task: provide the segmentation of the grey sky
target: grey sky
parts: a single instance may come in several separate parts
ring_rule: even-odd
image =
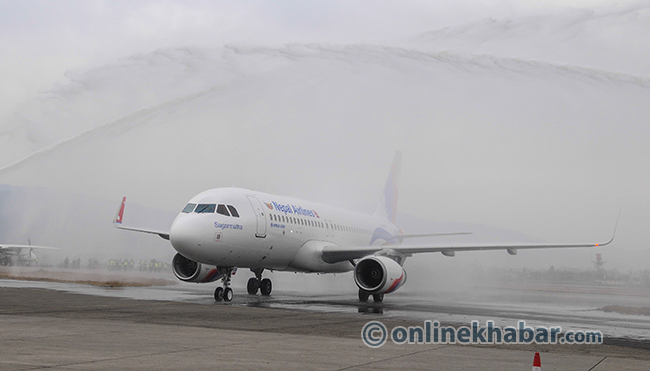
[[[246,43],[254,45],[281,44],[295,42],[310,42],[394,44],[401,43],[419,33],[493,17],[497,18],[538,13],[544,14],[556,9],[600,7],[604,4],[625,7],[625,2],[603,1],[546,2],[523,1],[412,1],[408,3],[389,1],[275,1],[271,2],[259,1],[240,2],[230,1],[77,1],[4,1],[0,3],[0,41],[3,51],[0,67],[3,72],[3,85],[0,91],[0,118],[12,111],[15,106],[25,99],[63,79],[66,71],[98,65],[137,53],[146,53],[158,48],[195,46],[210,47],[231,43]]]

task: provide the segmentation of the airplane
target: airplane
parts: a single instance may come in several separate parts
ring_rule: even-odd
[[[255,275],[247,281],[247,293],[268,296],[272,290],[272,281],[262,276],[264,270],[316,273],[337,273],[353,271],[353,278],[359,289],[358,294],[360,302],[367,302],[371,295],[374,302],[383,302],[385,294],[393,293],[405,284],[407,275],[403,267],[405,260],[415,254],[438,252],[451,258],[460,251],[504,250],[513,256],[520,249],[568,248],[605,246],[611,243],[615,237],[604,243],[544,244],[457,244],[423,246],[409,242],[422,237],[469,234],[469,232],[458,232],[427,234],[406,234],[395,224],[398,192],[397,182],[401,165],[401,153],[397,151],[376,212],[369,215],[297,199],[240,188],[216,188],[205,191],[191,198],[166,231],[138,228],[122,225],[127,197],[124,197],[113,222],[116,228],[138,232],[156,234],[169,241],[177,253],[172,260],[172,270],[177,278],[186,282],[206,283],[221,279],[221,285],[213,291],[216,302],[233,300],[233,291],[230,287],[231,275],[239,268],[249,268]]]
[[[48,249],[52,250],[59,249],[54,247],[38,246],[31,245],[31,242],[28,238],[28,245],[22,245],[0,244],[0,265],[5,266],[15,266],[20,265],[29,266],[38,264],[38,257],[31,251],[35,249]]]

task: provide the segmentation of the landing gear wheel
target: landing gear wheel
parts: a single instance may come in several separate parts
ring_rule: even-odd
[[[215,301],[220,302],[224,299],[224,291],[223,287],[218,287],[215,289],[214,296]]]
[[[232,301],[234,295],[233,291],[230,287],[226,287],[223,293],[223,299],[225,302],[229,302]]]
[[[247,290],[248,294],[252,295],[256,295],[258,291],[260,286],[260,282],[257,278],[251,277],[248,281],[247,286]]]
[[[260,281],[260,288],[261,294],[264,296],[269,296],[272,290],[272,283],[270,279],[266,278]]]
[[[373,294],[373,301],[377,303],[383,302],[384,296],[384,294]]]
[[[370,293],[364,290],[360,289],[359,288],[358,297],[360,302],[367,302],[369,298],[370,294]]]

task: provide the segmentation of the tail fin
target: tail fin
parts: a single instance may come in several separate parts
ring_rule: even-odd
[[[113,224],[122,224],[123,217],[125,206],[126,201],[126,197],[123,197],[123,199],[120,207],[113,221]]]
[[[384,217],[394,224],[396,220],[398,193],[398,182],[401,169],[401,152],[397,150],[385,186],[380,202],[375,213],[376,216]]]

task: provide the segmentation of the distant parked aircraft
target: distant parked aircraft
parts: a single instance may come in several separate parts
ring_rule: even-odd
[[[36,265],[38,261],[37,257],[33,252],[34,249],[47,249],[52,250],[59,249],[54,247],[38,246],[31,245],[31,241],[28,240],[29,245],[20,245],[0,244],[0,265],[5,266],[10,265],[14,266],[21,265],[25,266]]]

